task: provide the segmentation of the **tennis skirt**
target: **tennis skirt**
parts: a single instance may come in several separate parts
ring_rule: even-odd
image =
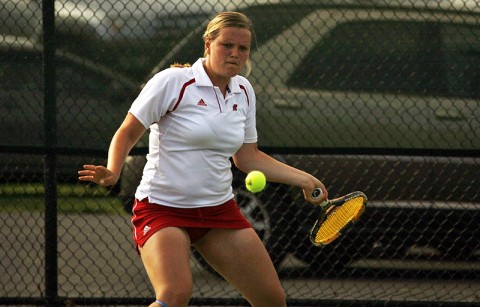
[[[192,244],[205,235],[211,228],[239,229],[252,227],[251,223],[242,214],[235,200],[232,199],[223,204],[217,206],[196,208],[176,208],[148,202],[148,198],[141,200],[135,200],[133,208],[133,215],[131,220],[133,225],[133,238],[137,249],[143,246],[150,236],[159,230],[168,227],[177,227],[184,228],[189,235]]]

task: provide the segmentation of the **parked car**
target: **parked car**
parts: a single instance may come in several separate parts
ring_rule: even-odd
[[[123,120],[132,101],[139,91],[139,84],[111,69],[60,49],[55,54],[56,70],[56,115],[57,121],[56,130],[57,140],[56,145],[60,150],[57,163],[57,174],[60,180],[76,178],[76,173],[83,164],[87,162],[85,157],[96,152],[106,151],[113,134]],[[0,37],[0,146],[9,151],[2,151],[0,162],[0,177],[4,179],[22,176],[26,178],[42,178],[43,166],[40,154],[32,158],[31,153],[42,153],[46,138],[44,124],[44,100],[42,66],[42,46],[26,38],[5,35]],[[79,157],[78,152],[85,152],[84,157]]]

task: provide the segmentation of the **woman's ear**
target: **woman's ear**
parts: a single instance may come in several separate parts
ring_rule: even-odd
[[[209,39],[207,38],[205,41],[204,47],[205,53],[204,51],[205,55],[206,55],[210,53],[210,47],[211,43]]]

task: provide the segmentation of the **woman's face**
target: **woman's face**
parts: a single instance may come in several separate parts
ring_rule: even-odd
[[[220,30],[218,37],[213,40],[206,40],[205,45],[206,59],[205,66],[207,73],[215,85],[219,85],[218,82],[228,82],[231,77],[238,75],[248,60],[250,52],[251,38],[251,32],[247,29],[228,27]]]

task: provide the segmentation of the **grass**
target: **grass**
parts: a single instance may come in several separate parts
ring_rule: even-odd
[[[112,195],[108,189],[99,186],[86,184],[59,184],[57,188],[57,209],[59,213],[84,213],[115,214],[124,213],[121,202],[116,196]],[[20,184],[0,184],[0,212],[40,212],[45,211],[45,190],[43,184],[39,183],[24,183]]]

